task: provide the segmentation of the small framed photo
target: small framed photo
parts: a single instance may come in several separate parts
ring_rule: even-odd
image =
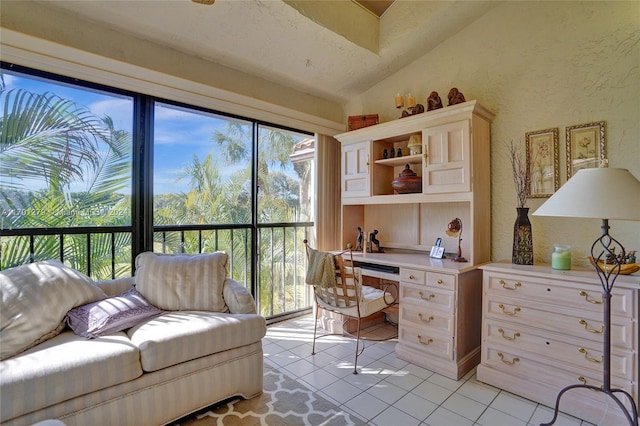
[[[601,166],[605,159],[605,121],[596,122],[572,126],[566,128],[567,159],[567,180],[580,169],[596,168]]]
[[[440,246],[432,246],[430,253],[430,257],[433,258],[442,259],[444,255],[445,248]]]
[[[526,166],[529,173],[529,177],[527,187],[528,197],[535,198],[550,197],[559,187],[559,128],[552,128],[550,129],[541,130],[526,133]]]

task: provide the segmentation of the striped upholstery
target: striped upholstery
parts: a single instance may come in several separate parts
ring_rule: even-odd
[[[105,298],[105,293],[96,286],[91,278],[62,264],[58,261],[51,260],[14,267],[0,272],[0,359],[8,358],[57,335],[63,328],[59,327],[67,312],[72,308]]]
[[[23,426],[48,418],[58,418],[68,426],[161,425],[235,395],[250,399],[262,393],[263,379],[263,355],[261,343],[257,343],[200,358],[165,369],[145,374],[136,379],[80,396],[6,422],[2,422],[2,426]],[[95,376],[102,377],[99,370],[94,372]]]
[[[161,309],[170,311],[185,310],[198,310],[218,312],[228,312],[223,295],[224,282],[227,276],[227,269],[228,255],[223,252],[193,254],[161,254],[146,252],[136,256],[136,288],[150,303]]]
[[[247,288],[227,278],[221,294],[230,300],[229,306],[232,313],[178,311],[167,313],[162,322],[154,318],[155,324],[141,325],[129,330],[130,336],[123,332],[88,340],[67,331],[52,339],[0,363],[0,424],[7,426],[32,424],[45,419],[58,418],[68,426],[79,425],[161,425],[233,396],[251,398],[262,393],[263,377],[263,357],[261,340],[266,332],[265,319],[255,313],[255,304]],[[132,286],[133,278],[97,282],[109,295],[118,294]],[[143,372],[143,365],[151,372]]]
[[[143,374],[139,360],[139,350],[132,344],[123,332],[91,340],[76,335],[70,331],[65,332],[33,348],[0,363],[0,385],[2,390],[0,394],[1,407],[0,414],[0,423],[17,415],[36,410],[72,398],[137,378]]]
[[[232,314],[196,311],[177,311],[166,313],[129,329],[127,333],[132,343],[140,349],[142,367],[145,372],[154,371],[207,355],[250,344],[260,341],[266,332],[266,325],[263,317],[255,314]]]

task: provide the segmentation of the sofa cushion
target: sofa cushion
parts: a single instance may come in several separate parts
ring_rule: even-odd
[[[76,335],[70,331],[64,331],[59,335],[39,345],[0,363],[0,386],[2,390],[0,397],[1,414],[0,423],[15,416],[30,412],[94,391],[135,379],[142,374],[139,358],[139,350],[134,346],[123,332],[91,340]]]
[[[23,265],[0,272],[0,359],[6,359],[58,334],[63,329],[60,325],[68,311],[74,307],[105,298],[105,293],[94,284],[91,278],[62,264],[55,260],[51,260]]]
[[[77,307],[68,312],[65,321],[76,334],[88,338],[94,338],[124,330],[162,313],[163,311],[148,303],[136,289],[133,288],[120,295],[108,298]]]
[[[266,332],[266,326],[264,318],[256,314],[234,314],[199,311],[183,311],[181,312],[168,312],[132,328],[126,331],[132,342],[140,349],[142,367],[144,371],[148,372],[157,370],[211,354],[254,343],[260,341]]]
[[[160,254],[145,252],[136,257],[136,288],[148,301],[160,309],[173,311],[190,310],[201,310],[217,312],[229,312],[223,297],[223,287],[227,272],[228,255],[224,252],[206,253],[193,255],[185,254]]]

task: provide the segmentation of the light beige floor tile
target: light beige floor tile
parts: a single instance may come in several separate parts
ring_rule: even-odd
[[[526,422],[518,418],[512,416],[503,412],[497,410],[491,407],[489,407],[476,422],[480,425],[485,426],[526,426]]]
[[[387,409],[377,416],[370,421],[369,423],[376,426],[418,426],[420,423],[420,421],[394,407],[388,407]]]
[[[425,420],[423,424],[430,426],[472,426],[473,422],[466,418],[441,407],[439,407]]]

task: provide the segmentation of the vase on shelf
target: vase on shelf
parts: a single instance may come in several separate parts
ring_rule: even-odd
[[[525,207],[517,207],[517,216],[514,227],[512,258],[512,264],[533,265],[533,246],[532,229],[528,214],[529,208]]]

